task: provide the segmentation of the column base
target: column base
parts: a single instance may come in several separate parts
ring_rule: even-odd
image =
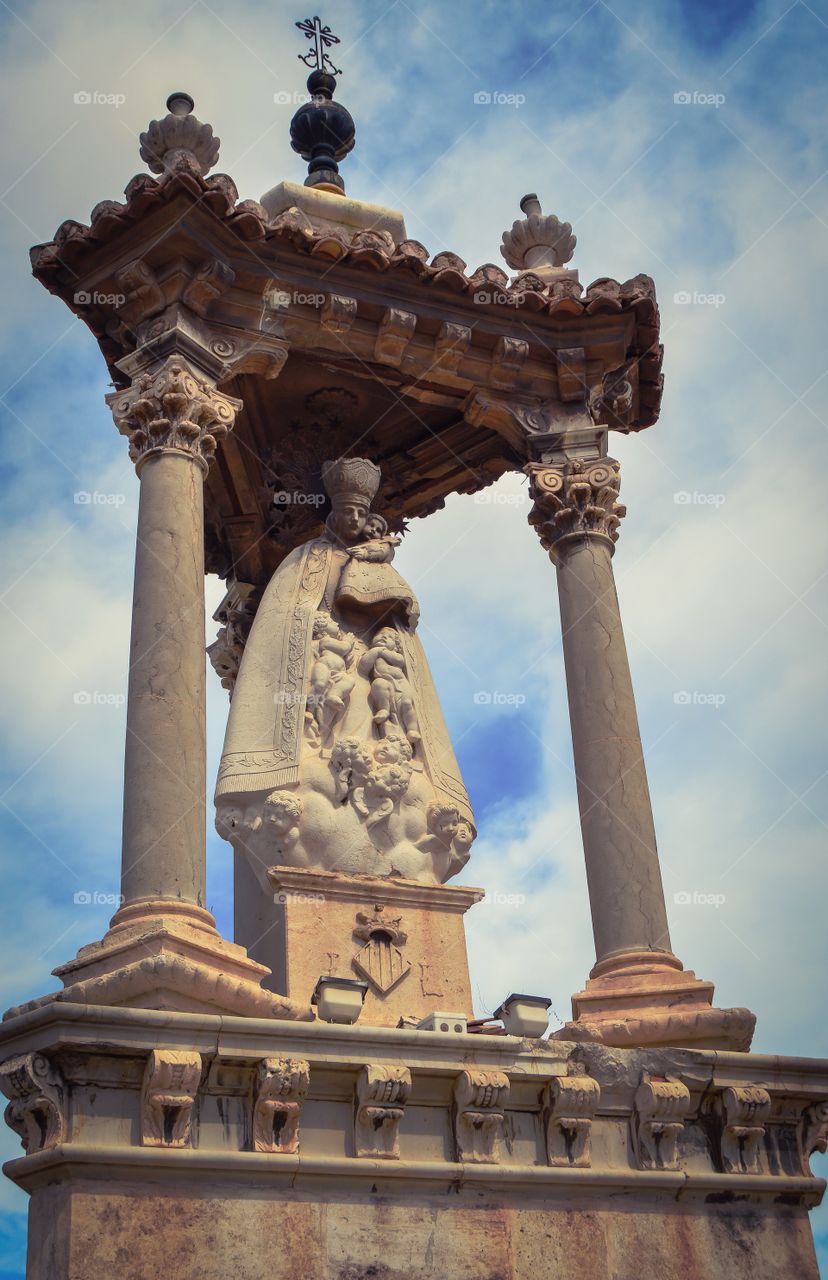
[[[635,951],[605,958],[594,966],[584,989],[572,996],[573,1020],[553,1034],[556,1039],[597,1041],[613,1047],[663,1046],[720,1049],[742,1052],[749,1051],[755,1025],[755,1015],[746,1008],[717,1009],[712,1006],[714,988],[712,983],[698,979],[693,972],[684,970],[679,959],[669,952]]]
[[[199,906],[176,899],[144,899],[124,905],[115,915],[103,940],[82,947],[75,958],[52,972],[64,981],[64,989],[8,1010],[3,1020],[55,1001],[159,1010],[301,1020],[314,1019],[307,1000],[302,1004],[262,989],[261,983],[270,970],[250,959],[244,948],[221,938],[212,915]]]

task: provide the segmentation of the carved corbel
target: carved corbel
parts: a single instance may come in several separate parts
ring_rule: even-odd
[[[230,266],[219,258],[214,258],[206,261],[198,270],[183,292],[182,301],[198,316],[205,317],[212,302],[226,292],[235,281],[235,273]]]
[[[257,335],[255,339],[247,340],[222,335],[214,338],[210,344],[210,352],[226,364],[220,381],[224,382],[227,378],[243,373],[252,373],[271,381],[281,374],[288,357],[289,347],[287,341],[272,333]]]
[[[399,1159],[399,1127],[412,1086],[410,1070],[402,1064],[364,1065],[357,1080],[355,1112],[355,1151],[357,1156],[384,1159]]]
[[[521,368],[528,355],[529,347],[527,340],[512,337],[500,336],[495,346],[490,367],[490,379],[492,386],[501,389],[509,389],[514,386]]]
[[[252,1118],[251,1125],[253,1150],[261,1152],[293,1154],[299,1150],[299,1128],[301,1108],[309,1087],[309,1066],[306,1060],[274,1057],[259,1061],[252,1083]]]
[[[526,455],[527,439],[537,434],[547,434],[551,425],[551,414],[544,402],[517,399],[497,396],[480,389],[469,392],[464,408],[464,416],[469,425],[488,427],[502,435],[514,448]]]
[[[474,1069],[463,1070],[454,1083],[454,1125],[457,1157],[461,1162],[492,1164],[499,1161],[498,1145],[503,1136],[504,1124],[504,1108],[508,1100],[510,1086],[508,1078],[503,1072]]]
[[[137,259],[127,264],[116,272],[115,280],[125,297],[118,310],[119,319],[128,325],[133,327],[162,311],[166,304],[165,296],[152,269],[143,260]]]
[[[0,1065],[0,1089],[10,1101],[5,1112],[6,1123],[20,1136],[24,1150],[29,1154],[55,1146],[65,1139],[65,1125],[64,1086],[58,1070],[41,1054],[31,1053],[9,1058]]]
[[[336,335],[340,335],[348,331],[353,324],[357,313],[357,302],[355,298],[330,293],[325,299],[320,312],[320,322],[323,329]]]
[[[374,349],[374,357],[379,362],[396,367],[400,366],[406,348],[412,339],[416,326],[416,315],[397,308],[390,307],[385,310],[380,323]]]
[[[434,369],[453,376],[457,375],[460,362],[469,347],[471,340],[471,327],[446,321],[441,324],[435,339],[435,356],[433,364]]]
[[[147,1146],[182,1148],[191,1146],[192,1111],[201,1076],[201,1057],[197,1051],[173,1050],[151,1050],[145,1069],[142,1091],[141,1120],[141,1144]]]
[[[635,383],[636,375],[627,366],[604,375],[600,386],[591,391],[588,401],[589,411],[594,422],[624,431],[629,429],[634,419]]]
[[[639,1169],[647,1170],[678,1170],[678,1139],[684,1128],[684,1119],[690,1106],[690,1092],[686,1085],[674,1077],[655,1078],[644,1072],[634,1100],[633,1129],[633,1143]]]
[[[542,1100],[545,1122],[547,1159],[550,1166],[590,1167],[591,1159],[590,1143],[592,1122],[600,1101],[601,1091],[598,1081],[584,1073],[581,1066],[577,1074],[553,1078],[543,1091]]]
[[[804,1176],[814,1176],[810,1168],[810,1157],[816,1150],[824,1154],[828,1149],[828,1100],[809,1105],[801,1116],[797,1129],[797,1143],[800,1159],[801,1170]]]
[[[558,370],[558,391],[561,400],[565,402],[583,401],[587,394],[585,351],[583,347],[578,348],[562,349],[557,352]]]
[[[770,1114],[771,1100],[768,1091],[760,1087],[727,1087],[717,1100],[717,1108],[722,1122],[721,1137],[721,1157],[724,1171],[730,1173],[760,1173],[760,1151],[765,1132],[764,1122]]]

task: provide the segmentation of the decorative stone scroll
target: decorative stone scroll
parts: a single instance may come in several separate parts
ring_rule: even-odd
[[[382,363],[397,367],[401,364],[404,353],[413,336],[416,326],[417,318],[415,314],[396,308],[390,307],[385,310],[380,323],[374,350],[375,359]]]
[[[355,1132],[355,1154],[362,1158],[399,1159],[399,1127],[412,1086],[410,1071],[405,1065],[393,1064],[367,1065],[361,1069],[356,1088]]]
[[[163,1049],[151,1051],[145,1070],[142,1091],[141,1122],[141,1143],[145,1146],[180,1148],[191,1147],[192,1111],[201,1076],[201,1056],[195,1051]]]
[[[543,547],[552,555],[563,540],[575,537],[592,536],[607,538],[614,544],[618,538],[618,526],[627,509],[617,501],[620,487],[620,466],[613,458],[585,461],[574,460],[561,465],[530,463],[524,469],[530,480],[530,494],[534,503],[528,522],[536,529]]]
[[[0,1089],[10,1101],[5,1112],[6,1123],[19,1134],[24,1150],[29,1154],[55,1146],[64,1140],[65,1131],[64,1087],[60,1074],[45,1056],[37,1052],[13,1057],[0,1064]]]
[[[299,1128],[301,1108],[309,1087],[309,1066],[306,1060],[275,1057],[259,1061],[252,1085],[252,1142],[254,1151],[287,1154],[295,1154],[299,1149]]]
[[[678,1139],[684,1128],[684,1120],[690,1105],[690,1095],[688,1087],[675,1077],[655,1078],[645,1071],[635,1096],[633,1120],[633,1142],[639,1168],[646,1170],[678,1170]]]
[[[581,1066],[577,1074],[553,1078],[543,1091],[542,1100],[545,1123],[547,1159],[550,1166],[589,1168],[591,1161],[590,1143],[592,1122],[600,1101],[601,1091],[597,1080],[585,1074]]]
[[[139,470],[146,458],[159,449],[175,449],[190,454],[205,472],[220,440],[232,427],[242,402],[218,392],[206,379],[195,374],[180,357],[171,357],[158,371],[140,374],[128,389],[106,397],[119,431],[128,436],[130,456]]]
[[[771,1100],[768,1091],[760,1087],[750,1086],[746,1087],[730,1087],[724,1090],[719,1100],[719,1105],[723,1121],[721,1136],[721,1154],[724,1171],[728,1173],[760,1173],[760,1151],[765,1132],[764,1122],[770,1114]]]
[[[801,1173],[805,1176],[813,1176],[810,1167],[810,1157],[816,1150],[824,1154],[828,1149],[828,1100],[812,1104],[805,1109],[800,1119],[797,1131],[797,1141],[800,1158]]]
[[[454,1089],[455,1121],[454,1125],[457,1157],[461,1162],[491,1164],[499,1162],[498,1145],[503,1135],[505,1105],[508,1099],[510,1086],[508,1077],[502,1071],[465,1069],[456,1079]]]

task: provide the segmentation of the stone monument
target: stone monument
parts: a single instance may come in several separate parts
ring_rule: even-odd
[[[125,761],[121,904],[105,936],[55,971],[63,988],[7,1012],[0,1031],[0,1084],[24,1151],[4,1171],[30,1194],[28,1280],[156,1280],[265,1280],[519,1280],[538,1275],[625,1280],[642,1275],[817,1280],[807,1213],[825,1191],[808,1160],[828,1143],[828,1062],[750,1054],[753,1014],[714,1006],[712,985],[686,970],[671,950],[650,800],[611,561],[624,512],[608,432],[639,432],[657,422],[661,389],[658,313],[651,279],[578,281],[573,231],[528,194],[501,250],[514,276],[408,240],[401,214],[346,197],[338,164],[354,146],[354,120],[336,100],[335,35],[316,18],[297,24],[309,40],[310,100],[296,112],[290,134],[309,176],[241,202],[229,176],[210,175],[220,144],[182,92],[140,138],[147,174],[31,252],[34,276],[86,320],[116,387],[107,399],[134,461],[140,487]],[[462,921],[482,892],[452,881],[468,864],[477,830],[417,629],[419,602],[393,563],[406,520],[436,511],[449,493],[477,491],[508,471],[525,471],[534,501],[530,521],[556,568],[574,756],[597,960],[563,1030],[545,1039],[548,999],[513,994],[492,1019],[474,1019]],[[205,906],[205,570],[228,583],[209,657],[232,701],[215,795],[216,826],[234,852],[235,941],[223,940]]]

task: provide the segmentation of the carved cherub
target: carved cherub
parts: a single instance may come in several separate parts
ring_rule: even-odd
[[[461,869],[469,859],[470,849],[476,834],[472,825],[467,819],[461,816],[456,806],[443,803],[434,803],[429,806],[427,814],[428,834],[417,841],[417,848],[434,858],[435,869],[444,880]]]
[[[348,670],[353,654],[354,639],[343,632],[336,621],[327,612],[319,611],[314,619],[313,632],[315,659],[311,669],[307,717],[312,737],[316,736],[323,748],[329,744],[335,725],[343,716],[355,682]]]
[[[354,787],[363,785],[372,767],[372,758],[366,745],[357,737],[346,737],[338,740],[333,746],[330,759],[330,767],[334,776],[336,801],[342,804]]]
[[[394,804],[407,790],[411,774],[411,766],[386,765],[370,773],[366,779],[364,785],[356,788],[353,792],[353,803],[356,810],[366,820],[366,827],[371,828],[389,817],[394,809]]]
[[[373,721],[382,736],[387,736],[389,725],[400,726],[413,748],[421,739],[414,701],[414,695],[406,674],[406,665],[398,632],[395,626],[383,626],[378,629],[371,642],[371,646],[358,662],[358,673],[371,679],[369,701],[373,714]]]
[[[471,847],[476,835],[475,831],[471,823],[462,817],[457,825],[456,832],[452,845],[453,856],[449,859],[448,875],[456,874],[469,860]]]
[[[389,732],[386,737],[382,738],[375,746],[373,755],[376,762],[381,765],[410,765],[413,757],[413,747],[405,737],[398,733]]]
[[[301,798],[293,793],[277,790],[269,794],[264,802],[263,825],[268,834],[268,843],[272,843],[279,854],[286,854],[293,849],[299,839],[299,822],[302,816],[303,806]]]

